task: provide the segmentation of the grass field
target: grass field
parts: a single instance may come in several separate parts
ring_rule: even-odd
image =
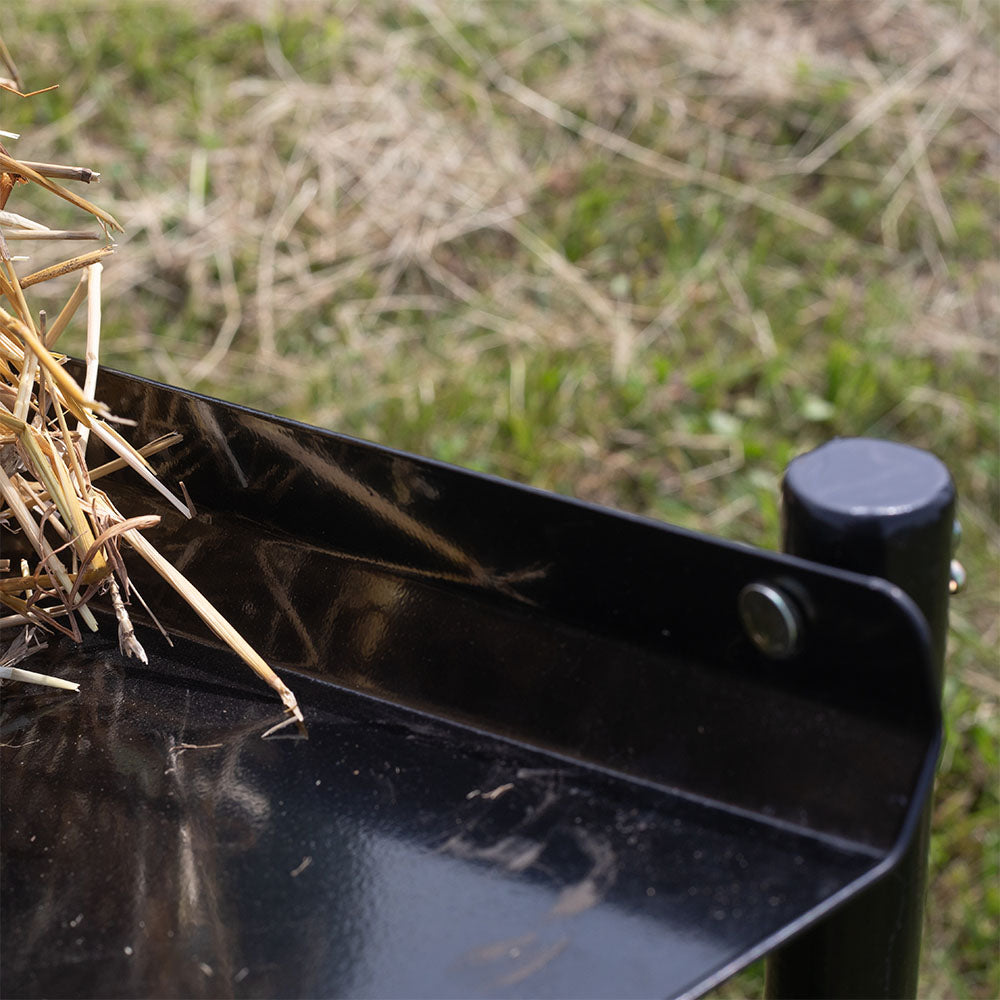
[[[0,95],[0,128],[24,134],[10,149],[23,158],[80,163],[103,172],[93,197],[125,223],[127,234],[105,271],[104,363],[488,472],[742,541],[777,546],[779,477],[790,458],[835,435],[878,435],[929,449],[946,460],[958,484],[968,589],[954,601],[945,698],[948,734],[938,782],[921,996],[991,998],[1000,995],[1000,711],[1000,497],[1000,246],[1000,111],[999,6],[983,2],[598,2],[132,3],[5,0],[1,28],[29,89],[58,82],[61,89],[26,101]],[[750,970],[721,991],[729,997],[760,993],[760,970]],[[48,201],[33,217],[59,226]]]

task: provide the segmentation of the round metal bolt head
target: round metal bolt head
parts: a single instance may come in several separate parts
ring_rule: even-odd
[[[787,659],[797,652],[801,642],[802,626],[800,615],[792,601],[779,588],[763,583],[752,583],[742,589],[738,601],[740,618],[747,633],[757,648],[766,655],[774,659]]]

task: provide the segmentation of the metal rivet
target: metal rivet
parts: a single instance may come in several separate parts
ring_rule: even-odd
[[[953,594],[957,594],[965,588],[967,577],[966,571],[961,563],[956,559],[952,559],[950,565],[949,593]]]
[[[802,631],[801,617],[793,602],[779,588],[763,583],[752,583],[743,588],[738,599],[739,614],[745,630],[757,648],[766,655],[775,659],[785,659],[795,654],[800,646]]]

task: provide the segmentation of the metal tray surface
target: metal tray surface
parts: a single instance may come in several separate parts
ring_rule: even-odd
[[[239,666],[183,640],[172,650],[158,649],[148,669],[122,665],[116,651],[93,641],[81,652],[63,651],[65,673],[86,685],[80,699],[23,693],[4,697],[3,894],[4,996],[395,996],[660,996],[683,992],[745,949],[747,926],[766,938],[871,867],[873,856],[713,809],[479,733],[314,682],[300,687],[309,709],[309,740],[260,740],[274,707],[247,684]]]
[[[306,714],[309,736],[260,740],[278,705],[247,669],[203,633],[199,621],[133,559],[136,582],[175,638],[173,648],[146,628],[149,667],[121,660],[112,621],[79,649],[57,642],[49,654],[60,674],[82,682],[79,697],[3,687],[0,819],[0,990],[6,996],[696,996],[888,871],[904,845],[929,786],[940,731],[924,624],[908,600],[888,584],[696,535],[106,371],[97,391],[116,411],[138,418],[137,444],[175,426],[186,428],[183,444],[155,459],[166,481],[185,481],[199,514],[187,522],[122,473],[109,491],[126,515],[153,510],[164,520],[149,536],[285,674]],[[739,590],[761,579],[795,592],[807,622],[801,651],[788,661],[768,661],[746,638],[736,613]]]

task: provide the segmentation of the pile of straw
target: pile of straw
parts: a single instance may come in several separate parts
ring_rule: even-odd
[[[114,251],[113,234],[123,228],[111,215],[59,183],[60,179],[91,184],[100,176],[88,168],[17,160],[0,142],[0,530],[9,538],[20,531],[38,561],[0,559],[0,629],[17,629],[17,635],[0,657],[0,677],[77,690],[77,684],[14,665],[45,646],[36,639],[36,632],[58,631],[80,642],[81,625],[95,632],[99,624],[89,604],[100,595],[107,595],[116,614],[121,651],[146,663],[146,655],[137,639],[127,610],[133,596],[143,602],[128,576],[122,542],[140,555],[184,598],[214,632],[278,693],[289,717],[267,733],[303,717],[293,694],[238,632],[191,583],[164,558],[142,533],[160,522],[157,516],[124,517],[95,483],[111,471],[128,466],[188,518],[190,508],[158,479],[146,457],[180,439],[175,433],[136,450],[114,427],[129,422],[111,414],[95,397],[100,337],[102,260]],[[8,209],[14,195],[23,185],[35,185],[95,219],[99,231],[53,229]],[[11,242],[101,241],[99,248],[22,275],[24,257],[11,253]],[[52,350],[85,301],[87,330],[86,373],[82,388],[64,369],[65,358]],[[34,316],[25,294],[33,285],[61,280],[73,273],[81,275],[57,317],[50,323],[44,312]],[[15,66],[0,38],[0,88],[23,99],[25,94]],[[85,455],[91,434],[99,439],[119,457],[99,468],[89,469]],[[11,141],[19,136],[0,130],[0,137]]]

